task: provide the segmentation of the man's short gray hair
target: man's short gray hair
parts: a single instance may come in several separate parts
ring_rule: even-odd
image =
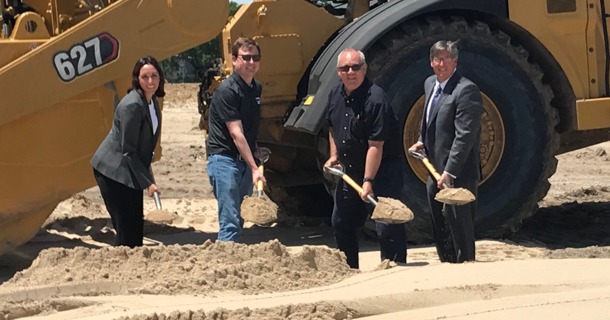
[[[433,59],[439,51],[448,51],[453,59],[457,60],[458,58],[459,52],[457,44],[458,44],[458,41],[452,41],[442,40],[433,44],[431,48],[430,49],[430,59]]]
[[[340,58],[342,54],[348,51],[354,51],[358,53],[359,54],[360,62],[360,63],[365,64],[366,64],[366,60],[365,55],[362,51],[351,48],[346,48],[341,51],[337,58],[337,67],[340,67]]]

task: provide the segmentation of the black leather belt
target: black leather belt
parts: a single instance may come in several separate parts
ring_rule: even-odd
[[[229,152],[221,152],[216,154],[221,155],[229,157],[239,161],[244,161],[244,160],[241,155],[241,154],[238,153],[237,155],[233,154]]]

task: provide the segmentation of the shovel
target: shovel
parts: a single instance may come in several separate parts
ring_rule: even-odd
[[[162,207],[159,193],[156,190],[153,194],[153,196],[155,204],[157,210],[162,210]]]
[[[262,147],[256,149],[255,155],[257,159],[258,159],[260,164],[259,165],[258,170],[261,175],[264,175],[264,165],[268,160],[271,153],[270,149]],[[263,182],[264,181],[260,180],[257,183],[257,195],[258,197],[262,197],[264,193],[263,190]]]
[[[161,223],[165,224],[168,223],[172,223],[176,215],[172,213],[162,209],[161,201],[159,191],[153,192],[153,197],[155,204],[156,210],[152,211],[145,215],[146,220],[157,223]],[[149,169],[152,176],[155,177],[151,166]]]
[[[254,223],[258,225],[267,225],[277,220],[277,205],[264,195],[263,186],[263,180],[258,180],[256,186],[256,197],[244,197],[240,209],[240,214],[243,219]],[[271,151],[267,148],[258,148],[254,155],[260,162],[258,169],[261,174],[264,174],[264,163],[268,161]]]
[[[156,210],[151,211],[145,216],[146,220],[156,223],[160,223],[165,224],[172,223],[176,216],[170,212],[163,210],[159,193],[156,190],[153,194],[153,198],[155,203]]]
[[[373,204],[375,208],[371,217],[374,220],[391,224],[398,224],[407,222],[413,220],[414,216],[413,212],[409,209],[401,202],[395,199],[380,197],[376,201],[369,193],[366,198]],[[334,166],[336,167],[324,166],[325,170],[332,174],[340,177],[353,188],[361,194],[363,191],[362,187],[359,185],[350,177],[345,173],[342,166]]]
[[[471,202],[475,200],[475,196],[469,190],[462,188],[453,188],[448,186],[447,184],[443,183],[443,188],[436,194],[435,199],[440,202],[451,205],[463,205]],[[437,170],[434,167],[425,154],[420,153],[413,151],[409,151],[409,154],[414,157],[421,160],[426,167],[435,179],[439,181],[441,177]]]

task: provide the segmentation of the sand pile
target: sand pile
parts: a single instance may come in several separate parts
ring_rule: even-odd
[[[334,320],[353,319],[358,314],[354,311],[349,309],[340,302],[336,302],[330,303],[326,302],[322,302],[317,304],[309,304],[289,305],[272,308],[264,308],[252,310],[248,308],[244,308],[233,310],[220,309],[206,312],[202,310],[195,311],[181,312],[176,311],[169,314],[160,313],[156,313],[148,315],[138,315],[130,317],[122,317],[117,320],[212,320],[220,319],[225,320],[242,320],[247,319],[258,320],[262,319],[269,320]]]
[[[414,213],[400,201],[396,199],[389,198],[383,197],[378,197],[378,202],[372,214],[371,219],[382,222],[391,223],[402,223],[410,221],[414,219]]]
[[[334,283],[354,274],[345,262],[345,256],[337,250],[324,247],[305,246],[298,254],[290,254],[285,246],[275,239],[269,242],[252,245],[248,245],[229,242],[215,242],[207,241],[201,245],[177,245],[154,247],[143,247],[131,249],[126,247],[109,247],[94,249],[80,247],[73,249],[53,248],[42,251],[29,268],[18,273],[11,279],[0,286],[0,292],[5,289],[9,291],[24,287],[55,286],[70,284],[111,282],[121,284],[111,293],[118,294],[136,293],[149,294],[194,294],[212,296],[219,291],[233,290],[246,294],[252,294],[302,289]],[[99,290],[88,293],[92,295],[105,294]]]
[[[444,188],[439,191],[435,196],[435,200],[443,203],[461,205],[469,203],[475,200],[474,195],[469,190],[462,188]]]
[[[277,220],[277,216],[278,206],[273,202],[265,195],[259,197],[255,195],[250,197],[245,196],[242,203],[241,208],[240,214],[244,220],[252,222],[259,225],[266,225],[271,223]]]

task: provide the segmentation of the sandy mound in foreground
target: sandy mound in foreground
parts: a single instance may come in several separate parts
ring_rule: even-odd
[[[111,247],[92,249],[80,247],[73,249],[53,248],[43,251],[28,269],[19,273],[0,287],[4,289],[56,285],[109,282],[120,283],[115,294],[135,293],[150,294],[184,294],[213,295],[219,291],[235,290],[247,294],[303,289],[337,282],[355,273],[346,265],[344,256],[337,250],[324,247],[305,246],[302,251],[295,255],[288,253],[285,246],[274,240],[266,243],[247,245],[230,242],[215,242],[207,241],[199,246],[195,245],[128,248],[124,247]]]

